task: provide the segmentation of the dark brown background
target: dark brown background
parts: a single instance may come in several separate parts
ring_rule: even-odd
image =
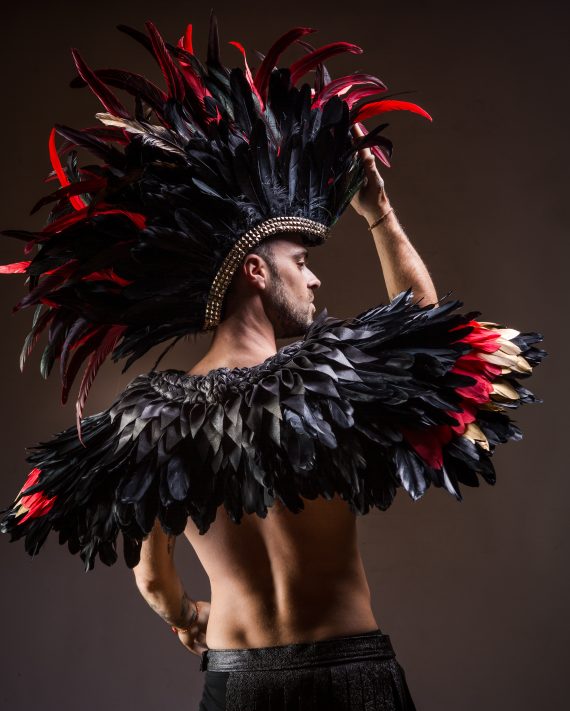
[[[568,495],[566,453],[561,444],[569,426],[561,392],[566,382],[561,302],[567,291],[568,89],[567,20],[557,3],[360,2],[334,6],[329,2],[241,4],[218,1],[215,6],[223,43],[237,39],[246,46],[251,66],[258,65],[253,50],[265,52],[275,37],[296,24],[318,28],[310,42],[351,41],[365,48],[364,56],[337,56],[327,63],[332,75],[361,70],[381,76],[392,91],[415,90],[403,98],[421,103],[434,117],[433,125],[412,114],[391,114],[388,134],[396,144],[392,169],[384,171],[388,192],[404,227],[430,269],[440,295],[450,290],[485,319],[543,333],[550,356],[534,374],[531,389],[546,402],[514,413],[525,434],[524,442],[507,444],[495,453],[498,484],[467,490],[462,504],[438,489],[414,504],[402,491],[391,509],[358,520],[378,624],[390,635],[420,711],[562,709],[568,657],[566,517]],[[203,681],[196,657],[187,652],[137,593],[131,572],[122,563],[85,574],[79,556],[73,557],[51,537],[36,559],[28,558],[21,545],[2,535],[2,635],[0,703],[13,711],[39,708],[62,711],[113,709],[195,709]],[[27,216],[34,201],[49,189],[41,183],[48,171],[47,138],[53,122],[88,126],[100,104],[86,91],[73,91],[66,86],[74,74],[69,48],[78,47],[92,67],[121,66],[159,77],[152,61],[140,47],[113,28],[120,22],[140,27],[151,17],[169,41],[177,41],[187,21],[195,24],[195,50],[204,57],[209,5],[99,0],[95,3],[15,3],[3,19],[3,40],[0,46],[2,81],[2,227],[40,227],[46,214]],[[0,278],[1,385],[2,403],[0,504],[8,505],[26,478],[24,449],[74,423],[74,405],[60,406],[57,373],[46,382],[39,377],[39,348],[21,375],[17,359],[33,313],[10,314],[24,287],[23,276]],[[322,281],[317,306],[343,318],[387,299],[374,244],[361,219],[349,208],[326,248],[313,255],[313,267]],[[156,351],[122,376],[118,365],[105,365],[88,400],[87,413],[102,410],[133,377],[151,367]],[[208,582],[192,551],[181,539],[176,553],[180,574],[191,597],[209,598]],[[189,369],[207,347],[208,337],[176,347],[160,366]],[[5,237],[0,241],[1,264],[22,259],[21,244]],[[241,66],[240,52],[225,44],[224,62]]]

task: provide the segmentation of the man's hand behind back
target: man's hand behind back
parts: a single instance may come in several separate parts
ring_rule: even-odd
[[[210,613],[210,602],[206,601],[196,601],[196,605],[198,612],[198,616],[195,624],[190,627],[189,631],[185,632],[178,632],[178,637],[181,643],[191,652],[199,656],[208,648],[206,644],[206,633],[208,621]]]

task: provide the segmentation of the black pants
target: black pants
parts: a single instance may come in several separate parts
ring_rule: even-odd
[[[343,636],[312,642],[256,648],[226,649],[208,649],[202,654],[200,669],[205,672],[205,684],[198,711],[305,711],[309,709],[325,709],[332,711],[416,711],[406,680],[404,671],[397,660],[388,635],[382,634],[379,629],[360,634]]]

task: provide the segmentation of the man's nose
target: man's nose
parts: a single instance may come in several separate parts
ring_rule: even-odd
[[[321,282],[315,274],[311,272],[312,277],[311,278],[309,282],[309,287],[312,289],[316,289],[320,287],[321,283]]]

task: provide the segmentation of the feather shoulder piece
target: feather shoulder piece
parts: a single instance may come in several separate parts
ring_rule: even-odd
[[[105,411],[82,419],[83,443],[79,440],[76,425],[33,447],[26,459],[33,467],[15,501],[0,514],[0,530],[16,540],[24,537],[26,552],[35,556],[51,530],[92,570],[96,557],[109,566],[117,561],[117,535],[122,532],[124,560],[129,568],[139,563],[141,544],[158,518],[166,533],[182,534],[189,516],[202,534],[206,533],[222,505],[237,525],[245,512],[264,517],[277,499],[296,514],[303,510],[303,499],[340,495],[358,516],[374,507],[387,510],[400,486],[416,501],[433,484],[462,501],[461,485],[476,487],[481,481],[496,483],[492,457],[496,444],[523,438],[508,412],[524,403],[542,402],[521,384],[548,353],[535,346],[544,336],[474,319],[480,312],[459,313],[460,301],[420,307],[407,289],[386,304],[373,307],[350,319],[333,318],[323,308],[301,340],[285,346],[256,367],[217,368],[204,375],[191,375],[179,370],[150,371],[135,378]]]

